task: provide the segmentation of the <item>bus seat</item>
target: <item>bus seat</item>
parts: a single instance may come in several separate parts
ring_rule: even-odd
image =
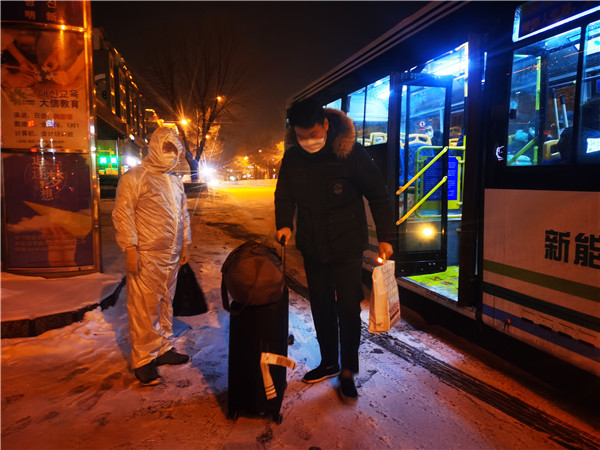
[[[561,157],[560,152],[555,152],[553,151],[558,142],[558,138],[553,140],[549,140],[543,143],[543,156],[544,160],[549,160],[556,159]]]
[[[453,139],[449,139],[449,146],[451,146],[456,147],[458,143],[458,138],[451,138]]]
[[[424,134],[414,133],[410,134],[409,135],[409,145],[417,143],[430,146],[431,145],[431,141],[428,135]]]
[[[382,144],[387,142],[387,133],[385,132],[374,132],[370,133],[370,140],[372,145]]]

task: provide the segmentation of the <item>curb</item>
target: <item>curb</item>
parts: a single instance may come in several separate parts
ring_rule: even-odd
[[[97,303],[85,306],[74,311],[70,311],[38,317],[31,319],[26,319],[1,322],[1,338],[13,338],[32,337],[37,336],[49,330],[60,328],[82,320],[86,312],[93,310],[100,306],[102,310],[115,305],[122,289],[125,285],[126,279],[124,276],[121,281],[112,293]]]

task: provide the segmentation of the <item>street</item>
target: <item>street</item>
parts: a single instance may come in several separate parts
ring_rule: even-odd
[[[279,425],[265,418],[240,417],[236,422],[227,419],[228,313],[222,309],[220,293],[221,267],[229,252],[248,239],[274,239],[273,181],[255,186],[232,182],[189,198],[188,204],[193,230],[191,264],[207,298],[209,311],[201,316],[175,318],[176,348],[189,354],[192,362],[183,366],[160,366],[165,383],[156,387],[140,387],[130,369],[125,288],[115,307],[88,312],[83,321],[30,338],[2,339],[2,449],[334,449],[547,449],[600,447],[597,417],[581,416],[546,397],[542,385],[538,391],[508,373],[518,374],[520,370],[447,332],[429,333],[416,313],[403,308],[403,320],[391,331],[383,335],[370,335],[364,326],[360,353],[361,369],[356,381],[360,397],[356,405],[344,405],[336,395],[336,378],[312,385],[301,382],[302,375],[320,363],[308,301],[303,296],[306,284],[300,256],[290,241],[285,263],[290,280],[290,332],[296,340],[287,350],[297,369],[288,372],[288,385],[282,405],[283,422]],[[114,199],[101,200],[102,224],[109,224]],[[368,324],[368,301],[362,302],[363,325]]]

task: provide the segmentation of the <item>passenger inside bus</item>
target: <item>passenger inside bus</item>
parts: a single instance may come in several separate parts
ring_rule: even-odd
[[[442,132],[438,130],[434,130],[434,128],[430,125],[429,124],[426,128],[426,134],[429,136],[431,143],[432,146],[441,146],[443,141],[443,136]]]
[[[581,155],[589,155],[596,159],[600,159],[600,95],[591,99],[581,106],[581,130],[579,142],[579,147]],[[564,164],[570,163],[574,160],[573,145],[574,133],[572,125],[564,129],[556,146],[556,149],[560,155],[560,159],[551,161],[551,163],[555,161]]]
[[[535,145],[535,140],[538,134],[539,128],[539,121],[537,117],[534,117],[527,122],[525,127],[517,129],[509,144],[509,155],[519,155],[517,164],[523,164],[526,162],[530,164],[534,159]],[[523,157],[527,157],[526,161]]]

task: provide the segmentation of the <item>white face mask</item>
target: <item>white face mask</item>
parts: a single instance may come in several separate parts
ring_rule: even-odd
[[[325,137],[320,138],[302,140],[298,140],[299,145],[306,151],[309,153],[315,153],[321,150],[325,145],[326,141]]]
[[[178,159],[177,155],[174,154],[170,152],[166,153],[161,153],[161,161],[164,166],[169,169],[172,169],[177,163]]]

